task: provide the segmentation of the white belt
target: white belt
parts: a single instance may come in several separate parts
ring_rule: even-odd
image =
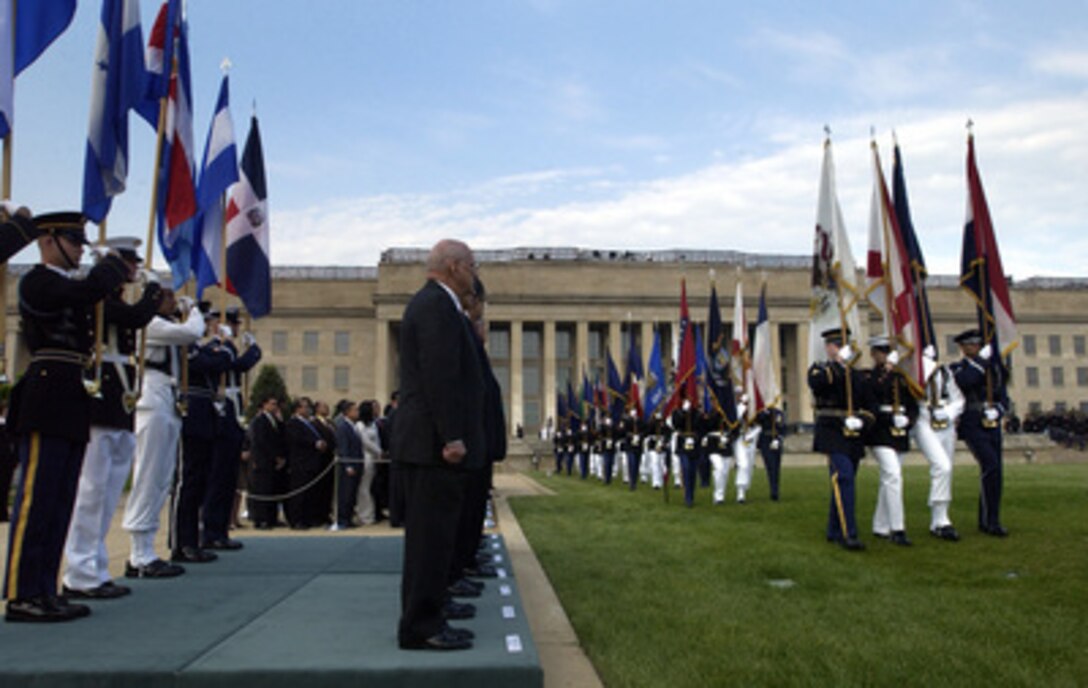
[[[133,365],[132,355],[124,355],[116,353],[103,353],[101,360],[106,363],[122,364]]]

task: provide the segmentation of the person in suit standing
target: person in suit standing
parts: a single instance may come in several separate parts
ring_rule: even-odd
[[[477,272],[472,252],[463,242],[445,239],[434,245],[427,259],[427,282],[411,299],[402,318],[399,345],[401,373],[400,402],[392,440],[393,457],[403,493],[405,534],[398,641],[401,649],[457,650],[472,648],[471,631],[449,626],[444,611],[447,601],[447,578],[454,554],[458,520],[464,497],[466,471],[482,466],[486,456],[483,375],[472,333],[461,306],[461,298],[471,293]]]
[[[355,403],[348,400],[342,400],[337,407],[337,415],[333,422],[335,430],[336,450],[338,476],[337,487],[337,504],[334,530],[354,528],[353,517],[356,505],[356,496],[360,479],[364,470],[362,441],[354,426],[359,417],[359,408]]]
[[[321,511],[320,488],[316,482],[324,466],[323,456],[327,448],[327,442],[312,416],[313,409],[311,400],[306,397],[301,397],[293,403],[291,416],[285,424],[284,436],[286,449],[290,497],[287,501],[287,518],[292,529],[304,530],[321,525]],[[326,514],[329,508],[325,505]]]
[[[248,479],[249,495],[247,510],[255,528],[262,530],[270,529],[276,526],[278,521],[279,502],[270,498],[278,493],[286,466],[286,451],[283,438],[283,423],[280,415],[279,400],[275,395],[271,394],[260,400],[260,411],[252,420],[248,429],[250,442],[250,462]]]

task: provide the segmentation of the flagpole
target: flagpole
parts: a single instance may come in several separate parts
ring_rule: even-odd
[[[976,259],[979,263],[979,290],[980,302],[977,306],[983,338],[983,346],[989,345],[991,338],[990,315],[986,308],[986,304],[988,300],[988,288],[986,282],[986,278],[988,270],[987,263],[988,256],[983,252],[977,251]],[[985,368],[986,396],[986,404],[989,408],[993,403],[993,384],[989,364]],[[969,154],[973,151],[973,121],[969,118],[967,123]],[[974,198],[970,185],[970,177],[968,178],[969,198],[972,203],[972,218],[977,222],[973,205]],[[983,418],[983,424],[993,428],[994,423]],[[976,248],[978,243],[976,230],[975,234]],[[1000,352],[991,352],[991,355],[1000,355]],[[975,167],[977,175],[977,162]]]

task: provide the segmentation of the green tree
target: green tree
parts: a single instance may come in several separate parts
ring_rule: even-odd
[[[259,410],[259,404],[270,395],[275,395],[280,402],[281,406],[285,405],[288,398],[288,393],[286,384],[277,367],[273,365],[265,364],[260,367],[256,378],[251,387],[249,401],[245,414],[247,419],[251,419]]]

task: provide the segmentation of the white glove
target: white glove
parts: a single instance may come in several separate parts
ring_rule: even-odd
[[[231,328],[225,324],[219,324],[218,327],[218,334],[221,339],[226,340],[231,339],[233,335]]]
[[[937,362],[932,358],[924,356],[922,360],[923,372],[923,376],[924,380],[929,380],[937,368]]]
[[[990,344],[984,345],[979,352],[979,356],[982,360],[987,361],[991,358],[993,353],[992,348]]]
[[[845,363],[851,360],[853,356],[853,352],[849,345],[846,345],[840,348],[838,356],[839,360]]]
[[[844,424],[847,429],[853,431],[860,431],[863,427],[863,422],[858,416],[847,416],[844,420]]]
[[[756,441],[761,432],[761,428],[755,427],[747,432],[744,437],[745,442],[750,444]]]
[[[897,365],[900,361],[900,357],[898,351],[893,350],[888,354],[887,359],[888,363],[893,366]]]
[[[691,408],[691,404],[690,400],[686,399],[683,402],[682,407],[684,411],[689,411]]]
[[[241,340],[244,347],[248,347],[252,346],[257,343],[255,337],[251,331],[247,331],[242,334]]]
[[[940,421],[947,421],[950,419],[950,415],[946,409],[942,407],[938,407],[933,409],[932,413],[933,419]]]
[[[922,354],[924,358],[930,359],[935,361],[937,357],[935,346],[931,344],[925,347]]]
[[[909,419],[906,415],[902,414],[893,414],[893,423],[895,428],[900,429],[905,429],[909,424]]]
[[[777,450],[780,448],[781,444],[780,440],[774,438],[769,444],[770,450]]]
[[[997,408],[993,407],[988,407],[984,409],[984,415],[987,420],[993,422],[997,421],[1000,417],[1000,412]]]
[[[737,418],[744,418],[746,414],[747,407],[745,403],[741,402],[736,405],[736,410]]]
[[[195,304],[192,298],[184,295],[179,295],[176,299],[179,309],[184,312],[188,312],[193,308]]]

